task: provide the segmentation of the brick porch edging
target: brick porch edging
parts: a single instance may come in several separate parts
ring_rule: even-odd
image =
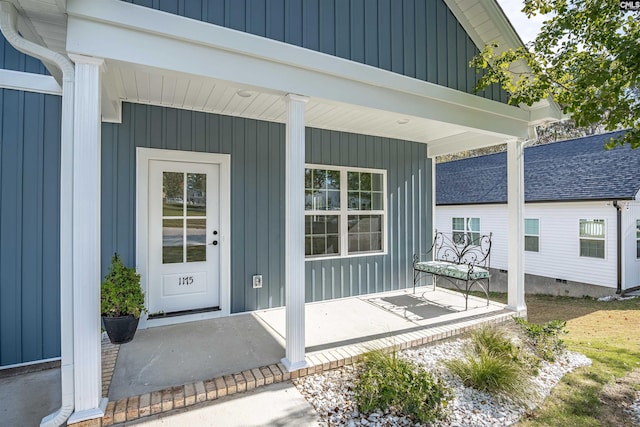
[[[440,340],[460,335],[483,325],[505,323],[517,314],[504,310],[492,315],[476,315],[464,321],[433,327],[426,326],[422,329],[372,341],[320,351],[308,353],[306,359],[310,366],[289,373],[281,363],[256,368],[203,381],[196,382],[108,402],[104,417],[68,425],[70,427],[102,427],[111,426],[149,416],[163,413],[242,392],[249,391],[262,386],[298,378],[356,363],[361,359],[363,354],[374,348],[400,350],[424,345]],[[119,346],[111,344],[107,339],[102,341],[103,379],[103,396],[107,396],[117,357]]]

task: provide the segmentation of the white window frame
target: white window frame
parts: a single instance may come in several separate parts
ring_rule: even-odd
[[[387,170],[383,169],[338,166],[318,164],[305,164],[305,169],[316,169],[336,171],[340,172],[340,210],[305,210],[305,217],[316,215],[324,216],[329,215],[335,215],[339,217],[339,241],[340,249],[338,254],[322,255],[305,255],[305,261],[339,259],[368,256],[387,255],[388,228],[387,223],[388,213],[387,198],[388,200],[387,185]],[[382,176],[383,210],[374,210],[366,211],[350,210],[348,207],[348,172],[359,172],[381,174]],[[381,244],[382,250],[377,251],[361,252],[350,254],[348,250],[349,239],[348,228],[348,218],[350,214],[355,215],[359,214],[364,215],[382,215],[381,228]]]
[[[482,235],[481,230],[481,217],[465,217],[455,216],[451,218],[451,236],[453,240],[455,233],[459,233],[468,234],[472,241],[473,234],[477,234],[479,239]],[[461,218],[464,222],[464,230],[454,229],[453,226],[454,219],[459,219]],[[471,221],[476,219],[478,220],[478,230],[472,230],[470,226]]]
[[[602,218],[580,218],[579,220],[578,235],[579,239],[578,252],[579,258],[600,259],[605,260],[607,257],[606,239],[607,231],[607,223],[606,219]],[[581,254],[581,240],[598,241],[603,241],[603,257],[594,257]],[[595,221],[602,222],[603,232],[603,237],[583,237],[580,232],[582,222],[597,222]]]
[[[524,220],[525,222],[524,227],[525,231],[524,235],[526,241],[526,237],[537,237],[538,241],[538,249],[537,251],[529,250],[526,249],[526,243],[525,246],[525,250],[526,252],[535,253],[540,253],[540,247],[541,243],[540,234],[540,219],[538,218],[525,218]],[[530,234],[526,233],[526,221],[529,220],[533,220],[537,221],[538,229],[538,233],[536,234]]]

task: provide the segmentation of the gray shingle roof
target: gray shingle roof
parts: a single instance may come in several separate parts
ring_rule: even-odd
[[[525,148],[525,202],[542,201],[601,200],[632,199],[640,189],[640,149],[632,150],[628,145],[607,151],[603,147],[610,137],[621,133],[615,132]],[[507,203],[507,159],[506,152],[436,164],[436,201],[438,205],[495,203]]]

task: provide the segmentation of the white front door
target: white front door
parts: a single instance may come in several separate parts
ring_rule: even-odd
[[[220,310],[220,286],[221,282],[220,263],[220,164],[155,160],[150,160],[148,182],[148,250],[149,262],[148,301],[150,314],[163,313],[192,312],[196,310]]]

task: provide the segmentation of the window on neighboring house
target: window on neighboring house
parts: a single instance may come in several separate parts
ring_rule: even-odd
[[[385,248],[386,218],[385,204],[386,196],[386,171],[380,170],[325,166],[308,165],[305,171],[305,254],[307,258],[334,256],[345,256],[372,253],[383,253]]]
[[[602,219],[596,219],[592,220],[580,219],[580,256],[598,258],[605,258],[605,221]]]
[[[480,239],[480,218],[474,218],[452,217],[452,237],[454,242],[459,243],[463,243],[465,234],[466,234],[470,242],[474,244],[478,243]]]
[[[525,219],[525,226],[524,247],[525,251],[539,252],[539,219]]]
[[[637,248],[637,258],[640,259],[640,220],[637,220],[636,223],[636,230]]]

